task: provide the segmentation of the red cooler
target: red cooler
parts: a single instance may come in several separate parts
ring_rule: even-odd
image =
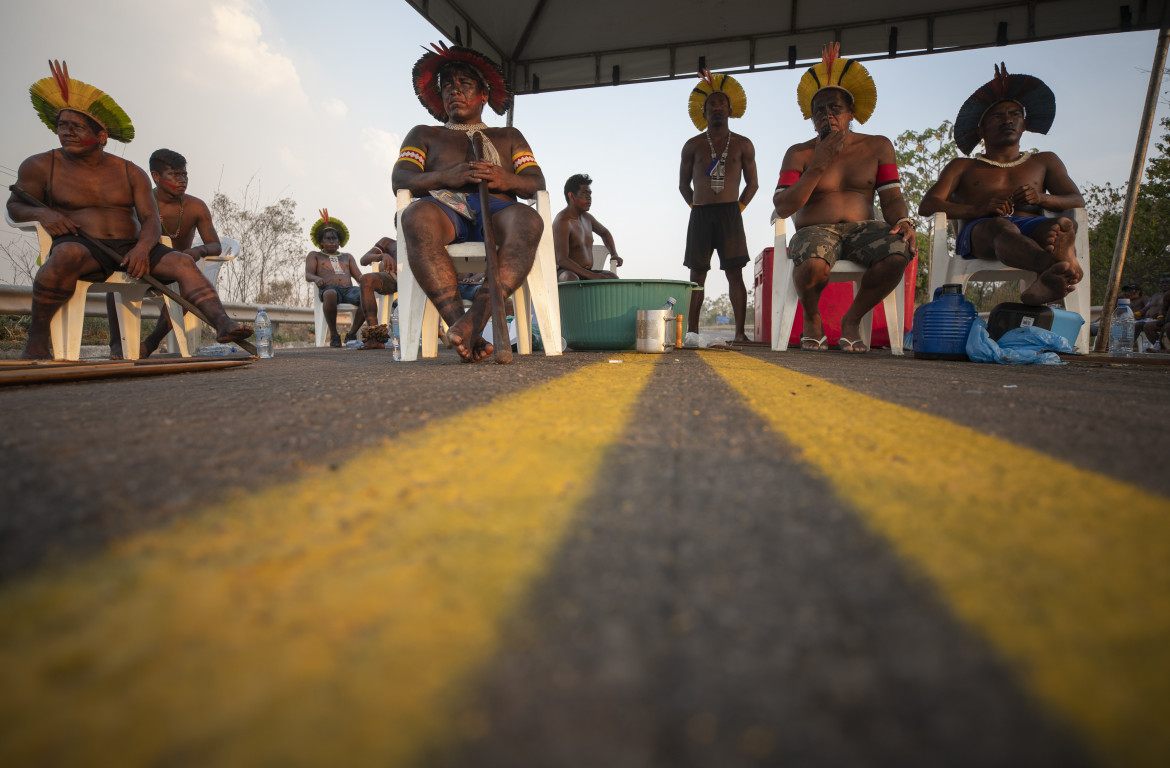
[[[756,258],[754,264],[754,289],[755,311],[754,341],[771,342],[771,312],[773,247],[764,249]],[[827,344],[834,346],[840,338],[840,319],[852,301],[855,282],[838,282],[829,284],[822,293],[820,305],[824,331],[828,338]],[[905,302],[906,307],[903,333],[910,331],[912,327],[915,288],[918,262],[917,256],[908,264],[904,280]],[[889,346],[889,335],[884,314],[880,302],[874,311],[871,345],[877,347]],[[789,341],[789,346],[798,347],[800,338],[803,334],[803,312],[798,307]]]

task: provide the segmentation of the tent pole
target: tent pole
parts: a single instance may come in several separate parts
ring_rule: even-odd
[[[1126,199],[1119,227],[1097,334],[1093,352],[1106,352],[1112,314],[1116,305],[1118,290],[1126,256],[1128,240],[1131,230],[1149,142],[1170,40],[1167,9],[1170,8],[1170,2],[1163,5],[1163,11],[1143,114],[1133,160]]]

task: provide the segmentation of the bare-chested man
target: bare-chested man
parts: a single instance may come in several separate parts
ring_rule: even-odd
[[[361,305],[364,316],[370,320],[370,324],[373,329],[380,332],[366,337],[360,349],[385,349],[385,343],[378,340],[373,336],[389,335],[389,329],[382,325],[373,325],[373,319],[378,317],[376,294],[391,296],[397,291],[397,244],[395,238],[383,237],[359,260],[362,267],[376,262],[375,272],[363,274],[359,282]]]
[[[134,130],[124,112],[107,95],[69,78],[66,68],[53,66],[53,77],[40,80],[31,89],[34,104],[43,122],[56,132],[62,147],[28,158],[20,165],[16,187],[48,207],[27,204],[13,194],[6,205],[14,221],[38,221],[53,238],[52,250],[34,280],[31,325],[23,359],[51,358],[49,324],[56,311],[73,295],[78,278],[103,279],[120,270],[137,279],[148,273],[163,283],[178,282],[180,294],[198,307],[214,323],[219,343],[239,342],[252,334],[251,329],[234,323],[227,315],[213,289],[189,255],[161,245],[159,217],[148,176],[134,164],[104,152],[107,139],[130,142]],[[119,264],[78,234],[83,231],[123,256]]]
[[[556,258],[558,266],[558,281],[563,282],[579,280],[616,279],[617,275],[613,271],[593,269],[593,253],[594,235],[600,236],[608,249],[614,266],[620,266],[624,263],[617,253],[612,234],[589,213],[591,206],[591,178],[585,174],[576,174],[567,179],[564,190],[567,207],[555,216],[552,223]]]
[[[414,67],[415,87],[423,106],[445,126],[416,125],[407,135],[392,174],[393,190],[408,189],[417,199],[403,212],[401,236],[407,240],[412,272],[449,327],[446,337],[466,363],[490,358],[495,349],[479,335],[490,317],[490,286],[477,290],[470,308],[464,313],[454,265],[444,246],[452,242],[483,241],[478,185],[483,180],[490,191],[492,224],[497,246],[500,289],[508,296],[519,286],[531,268],[544,224],[534,208],[517,203],[516,197],[530,198],[545,187],[545,179],[524,136],[515,127],[490,128],[480,120],[486,104],[498,114],[505,114],[511,96],[499,67],[475,50],[456,46],[427,52]],[[470,140],[485,140],[484,161],[475,161]]]
[[[851,120],[867,121],[876,103],[876,89],[866,69],[857,61],[839,58],[837,43],[825,47],[822,62],[807,70],[798,87],[798,100],[805,118],[811,118],[817,136],[787,149],[773,200],[777,217],[791,217],[797,230],[788,246],[788,256],[795,264],[793,278],[803,311],[804,334],[800,348],[816,352],[829,349],[818,304],[834,263],[843,258],[867,267],[853,302],[842,317],[838,349],[853,353],[867,352],[860,330],[861,320],[901,282],[907,265],[916,252],[915,228],[901,192],[893,145],[886,137],[852,132]],[[875,220],[874,191],[880,199],[884,221]]]
[[[687,141],[682,149],[679,186],[681,195],[691,208],[684,265],[690,269],[690,280],[699,286],[692,291],[689,309],[688,330],[683,346],[698,347],[699,315],[703,305],[705,281],[711,265],[711,254],[716,249],[729,286],[729,297],[735,317],[735,341],[747,341],[745,322],[747,291],[741,270],[750,262],[741,214],[758,190],[754,145],[747,137],[730,132],[728,118],[742,116],[746,108],[746,96],[741,85],[732,77],[703,70],[700,74],[701,79],[689,96],[689,114],[696,127],[703,132]],[[745,186],[740,193],[741,178]]]
[[[352,284],[352,279],[360,282],[363,276],[353,255],[339,250],[348,240],[348,230],[340,220],[330,216],[326,210],[321,210],[322,217],[312,227],[310,234],[312,240],[319,250],[311,251],[306,255],[305,270],[305,280],[317,286],[325,319],[329,330],[331,347],[342,347],[342,340],[336,326],[338,304],[348,303],[356,306],[351,326],[345,337],[347,343],[358,338],[358,331],[367,318],[362,308],[360,288]]]
[[[155,184],[153,193],[158,207],[163,234],[171,239],[171,246],[174,250],[188,254],[195,260],[221,254],[219,237],[213,225],[209,208],[201,199],[187,194],[188,177],[186,160],[180,153],[167,149],[159,149],[152,154],[149,161],[150,174]],[[150,335],[140,343],[140,358],[146,358],[156,350],[163,339],[171,330],[170,315],[164,310]],[[111,359],[122,359],[121,341],[113,294],[107,294],[107,312],[110,328]],[[197,231],[202,241],[201,245],[192,245]]]
[[[979,89],[961,107],[954,130],[957,147],[968,156],[982,139],[986,152],[950,161],[923,199],[918,210],[924,216],[940,211],[964,224],[958,234],[956,253],[963,258],[997,259],[1007,265],[1036,272],[1038,279],[1021,293],[1022,303],[1036,305],[1062,300],[1084,276],[1074,250],[1075,222],[1067,217],[1047,217],[1042,213],[1084,206],[1084,200],[1059,158],[1052,152],[1020,152],[1020,140],[1025,130],[1047,134],[1055,112],[1054,94],[1041,80],[1027,75],[1009,75],[1000,64],[993,80]]]

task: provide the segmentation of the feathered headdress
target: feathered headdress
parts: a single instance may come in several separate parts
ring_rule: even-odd
[[[862,125],[872,116],[877,101],[876,86],[866,68],[856,60],[840,58],[838,41],[823,46],[821,62],[808,69],[799,82],[797,91],[798,103],[805,119],[812,119],[812,102],[817,93],[826,88],[836,88],[846,91],[851,98],[853,115]]]
[[[340,246],[344,247],[349,238],[349,233],[347,228],[343,222],[335,217],[330,217],[326,208],[319,210],[321,218],[317,220],[311,228],[310,233],[310,237],[315,246],[319,249],[321,248],[321,240],[325,229],[332,229],[336,231],[340,240]]]
[[[692,90],[688,100],[688,110],[691,120],[700,131],[706,130],[708,124],[703,112],[706,101],[715,92],[723,92],[728,98],[731,105],[731,117],[737,118],[742,117],[746,110],[746,94],[741,84],[731,76],[724,74],[712,74],[707,68],[699,70],[700,81]]]
[[[1025,130],[1046,135],[1055,119],[1055,95],[1043,81],[1031,75],[1008,74],[1005,64],[1001,63],[995,67],[993,79],[976,90],[962,105],[955,122],[954,133],[956,144],[963,153],[969,155],[981,140],[978,133],[984,114],[995,105],[1005,101],[1011,101],[1020,105],[1025,113]]]
[[[496,114],[503,115],[511,104],[511,93],[500,67],[481,53],[469,48],[458,46],[449,47],[441,42],[432,46],[433,50],[426,51],[413,67],[412,78],[415,92],[420,101],[430,114],[440,121],[446,122],[448,118],[441,96],[440,72],[447,64],[458,63],[465,65],[477,74],[481,86],[488,95],[487,103]]]
[[[110,96],[93,86],[69,77],[66,63],[51,60],[49,64],[53,76],[36,81],[29,90],[32,103],[41,121],[53,131],[57,130],[58,116],[62,110],[71,110],[87,115],[103,127],[110,138],[128,144],[134,137],[134,129],[129,117]]]

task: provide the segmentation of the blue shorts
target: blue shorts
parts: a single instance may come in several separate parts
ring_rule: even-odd
[[[476,216],[474,223],[468,220],[434,198],[430,196],[421,197],[418,201],[424,201],[438,206],[452,222],[455,230],[455,237],[452,243],[473,242],[484,242],[480,200],[478,194],[468,194],[467,201],[469,207]],[[500,200],[493,197],[489,201],[492,215],[505,208],[518,204],[517,201]]]
[[[360,288],[355,286],[328,286],[319,290],[319,296],[323,302],[327,291],[335,291],[338,296],[338,304],[345,303],[356,305],[360,305],[361,301]]]
[[[958,236],[956,246],[956,254],[965,259],[974,259],[978,257],[971,255],[971,236],[972,228],[978,223],[995,217],[983,217],[971,221],[966,224]],[[1016,226],[1022,234],[1028,235],[1042,223],[1051,219],[1044,216],[1013,216],[999,217],[1005,218]]]

